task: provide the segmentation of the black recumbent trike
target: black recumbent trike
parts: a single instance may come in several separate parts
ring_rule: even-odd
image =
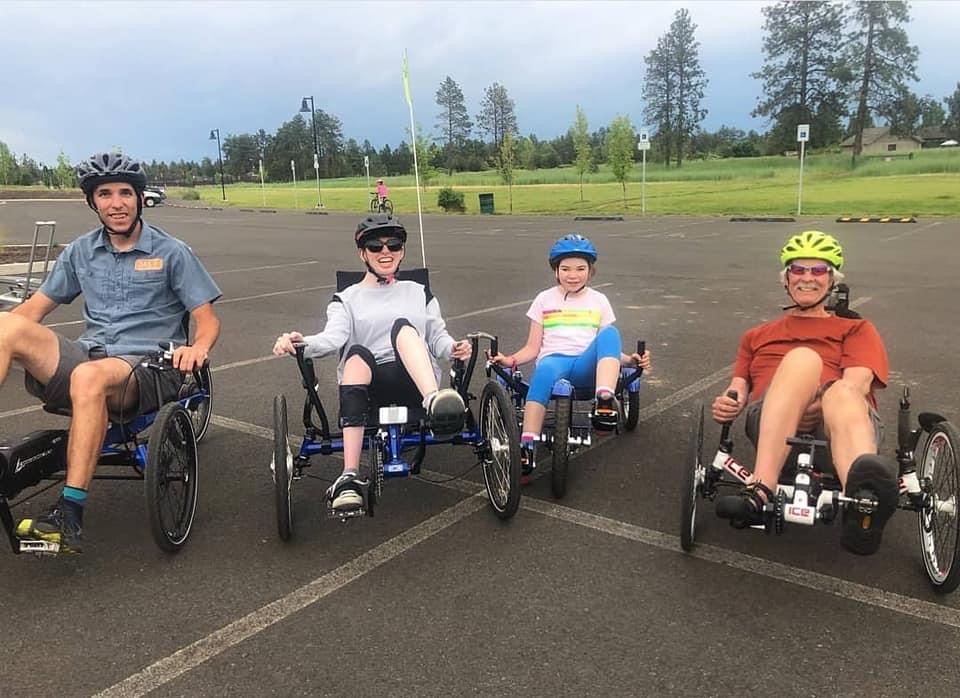
[[[543,445],[551,451],[552,457],[550,476],[552,493],[557,499],[566,496],[570,456],[578,449],[588,447],[593,443],[594,429],[591,420],[591,409],[595,393],[595,386],[575,386],[567,379],[560,379],[553,386],[538,444]],[[639,402],[642,368],[621,367],[615,392],[621,413],[613,430],[618,434],[621,428],[632,432],[639,422]],[[529,385],[518,368],[511,370],[495,364],[488,367],[488,374],[493,371],[497,382],[505,388],[513,406],[518,429],[523,421],[523,412]],[[645,351],[645,341],[637,341],[637,353],[642,355]],[[492,351],[497,353],[497,347],[494,343]]]
[[[156,544],[166,552],[177,552],[187,541],[193,524],[198,492],[198,465],[197,444],[205,435],[211,418],[212,382],[209,364],[186,375],[176,400],[162,405],[159,410],[109,425],[98,463],[97,480],[143,480],[151,534]],[[45,480],[60,479],[56,475],[65,469],[68,429],[41,429],[20,438],[0,442],[0,519],[14,553],[56,554],[61,551],[58,542],[23,540],[16,536],[11,501],[23,491]],[[157,380],[161,371],[172,370],[173,343],[161,345],[162,350],[143,359],[142,364],[150,369]],[[129,474],[102,473],[103,466],[117,466],[133,470]],[[44,407],[48,412],[69,417],[70,411]]]
[[[933,412],[919,412],[917,427],[912,426],[909,390],[905,386],[899,402],[896,457],[899,468],[899,509],[916,512],[921,553],[928,578],[934,590],[940,593],[951,593],[960,583],[960,466],[956,458],[960,445],[960,433],[944,416]],[[753,527],[769,533],[783,534],[786,523],[809,525],[833,522],[848,507],[856,507],[859,512],[868,515],[877,510],[876,497],[847,497],[835,475],[818,462],[829,444],[807,433],[786,439],[793,449],[783,470],[773,499],[764,506],[762,524]],[[752,480],[752,471],[733,457],[733,442],[730,436],[731,423],[722,424],[719,446],[711,460],[705,460],[703,450],[705,410],[702,401],[695,408],[693,426],[689,441],[687,459],[682,473],[680,543],[684,551],[694,548],[699,499],[714,500],[722,490],[738,489]],[[849,292],[845,285],[839,284],[839,304],[844,311]],[[727,396],[737,398],[732,390]]]

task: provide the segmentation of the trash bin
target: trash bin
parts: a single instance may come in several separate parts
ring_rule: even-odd
[[[478,193],[480,212],[482,214],[495,214],[494,199],[494,193]]]

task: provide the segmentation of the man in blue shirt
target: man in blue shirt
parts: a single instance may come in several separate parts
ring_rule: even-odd
[[[5,380],[12,361],[17,361],[26,371],[26,389],[49,406],[72,409],[65,484],[60,498],[47,514],[19,522],[16,534],[22,538],[58,542],[63,552],[80,552],[83,508],[99,457],[111,414],[129,418],[155,409],[177,396],[184,374],[203,364],[219,335],[220,324],[211,304],[222,294],[189,246],[141,220],[146,175],[138,162],[120,153],[96,154],[77,167],[80,186],[91,209],[97,213],[102,226],[76,239],[64,250],[38,292],[11,312],[0,314],[0,384]],[[77,340],[67,340],[40,323],[60,304],[69,303],[83,293],[85,330]],[[176,343],[173,362],[178,371],[165,372],[158,387],[149,370],[138,366],[143,355],[157,350],[162,340]],[[187,345],[187,313],[197,327],[192,345]]]

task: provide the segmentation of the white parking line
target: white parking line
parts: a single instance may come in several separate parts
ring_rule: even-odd
[[[210,275],[218,275],[242,272],[279,269],[292,267],[319,264],[319,260],[306,261],[275,265],[268,265],[235,269],[216,271],[211,271]]]

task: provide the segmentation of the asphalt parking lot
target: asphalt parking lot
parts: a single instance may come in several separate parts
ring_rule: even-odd
[[[596,282],[611,299],[624,338],[645,340],[655,363],[641,390],[641,422],[636,432],[602,439],[573,462],[568,496],[556,502],[544,477],[525,489],[518,516],[502,523],[488,509],[470,448],[442,446],[428,451],[424,478],[387,482],[377,517],[341,524],[322,516],[323,483],[301,480],[294,489],[296,534],[286,545],[276,538],[270,464],[273,395],[286,393],[295,425],[303,393],[294,363],[269,355],[273,339],[284,330],[318,331],[338,270],[359,268],[351,236],[359,215],[243,212],[157,207],[145,218],[191,244],[225,293],[216,307],[224,328],[214,354],[214,422],[201,447],[200,502],[192,538],[180,555],[168,556],[153,546],[145,516],[141,484],[98,481],[90,492],[83,556],[52,559],[0,555],[0,596],[5,640],[0,675],[4,695],[418,695],[735,695],[770,691],[789,696],[960,695],[960,596],[939,597],[928,588],[912,513],[899,512],[888,526],[882,549],[870,558],[856,558],[839,549],[839,527],[789,528],[781,538],[731,529],[707,510],[693,555],[678,549],[679,479],[695,404],[725,388],[741,331],[778,313],[784,297],[777,281],[777,253],[788,233],[809,228],[831,229],[844,243],[847,277],[857,309],[876,323],[887,345],[893,371],[889,389],[879,396],[885,423],[894,425],[900,386],[909,385],[916,408],[941,411],[960,422],[960,383],[955,360],[957,279],[953,253],[960,220],[925,218],[914,224],[838,224],[813,217],[798,223],[731,223],[724,219],[678,217],[576,222],[569,218],[426,216],[423,225],[432,286],[454,337],[477,329],[499,335],[504,348],[517,349],[527,336],[526,306],[552,280],[544,256],[557,236],[575,230],[593,238],[601,254]],[[58,220],[58,241],[92,229],[95,217],[81,202],[8,202],[0,207],[0,235],[5,242],[30,242],[34,220]],[[0,391],[0,429],[5,436],[64,422],[40,411],[22,389],[22,373],[15,369]],[[54,312],[47,321],[70,338],[81,332],[77,302]],[[318,362],[322,396],[334,409],[335,361]],[[57,487],[16,504],[16,517],[39,510],[55,498]],[[411,235],[405,266],[420,266],[416,215],[403,216]],[[745,436],[737,429],[737,454],[750,459]],[[332,458],[317,469],[334,475],[340,462]],[[713,447],[720,429],[710,424],[706,441]],[[895,448],[895,430],[888,429],[886,452]]]

